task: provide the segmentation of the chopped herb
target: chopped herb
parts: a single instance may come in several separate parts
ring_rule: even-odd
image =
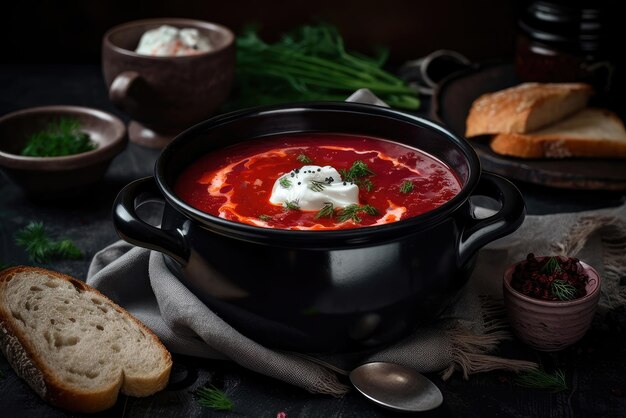
[[[272,217],[268,215],[263,214],[259,216],[259,219],[265,222],[267,222],[273,219],[272,218]]]
[[[409,193],[413,190],[414,186],[413,182],[411,181],[406,180],[405,182],[404,180],[400,187],[400,192],[404,194],[408,194]]]
[[[343,181],[351,182],[365,189],[369,192],[373,189],[374,185],[371,180],[365,177],[376,175],[369,168],[365,162],[358,160],[353,163],[349,170],[341,169],[339,171],[343,178]]]
[[[64,156],[82,153],[93,150],[98,146],[91,140],[88,134],[80,131],[80,124],[78,120],[71,118],[61,118],[55,122],[49,123],[45,129],[31,135],[28,139],[26,145],[20,153],[25,156],[42,157],[49,157]]]
[[[309,187],[312,191],[319,192],[323,191],[326,185],[324,182],[317,181],[312,179],[311,184]]]
[[[300,203],[296,200],[292,201],[286,201],[284,204],[285,211],[286,210],[298,210],[300,209],[299,204]]]
[[[371,192],[374,187],[373,181],[372,183],[370,179],[366,179],[362,181],[358,183],[357,183],[360,187],[361,185],[369,192]]]
[[[315,216],[315,220],[323,217],[327,217],[332,219],[335,213],[334,212],[334,206],[332,202],[325,202],[323,207],[319,210]]]
[[[45,230],[43,223],[39,222],[32,222],[17,232],[15,236],[16,242],[21,247],[25,248],[28,253],[31,260],[35,262],[42,263],[48,262],[51,258],[77,259],[82,257],[82,253],[70,240],[66,239],[59,241],[52,241]]]
[[[558,258],[554,256],[551,256],[541,269],[541,271],[548,274],[552,274],[556,271],[560,271],[560,266]]]
[[[368,205],[360,206],[356,204],[352,204],[347,206],[341,210],[338,214],[338,221],[343,222],[350,220],[356,223],[362,222],[360,216],[359,218],[359,213],[365,213],[371,215],[378,215],[378,210],[372,206]]]
[[[559,300],[566,301],[571,300],[576,298],[577,293],[577,289],[571,284],[567,281],[557,279],[552,282],[551,287],[552,292]]]
[[[340,170],[341,175],[345,181],[350,181],[354,182],[354,181],[359,179],[370,175],[374,175],[374,172],[371,171],[367,165],[367,164],[360,160],[356,160],[353,164],[348,170]]]
[[[201,406],[210,408],[211,409],[219,411],[232,411],[234,407],[233,403],[223,391],[216,388],[216,387],[212,385],[209,387],[198,388],[195,392],[197,401]]]
[[[557,370],[554,374],[550,374],[541,369],[534,369],[519,375],[515,382],[520,386],[528,388],[548,390],[554,393],[564,391],[568,389],[564,374],[561,370]]]
[[[299,154],[297,157],[297,160],[302,163],[305,164],[311,164],[312,162],[312,161],[307,155],[303,154]]]
[[[283,177],[279,180],[279,184],[284,188],[290,188],[292,184],[290,180],[288,178],[284,177]]]

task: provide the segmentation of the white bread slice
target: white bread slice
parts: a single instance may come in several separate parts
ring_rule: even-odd
[[[512,133],[526,133],[553,123],[586,107],[589,98],[593,92],[591,86],[581,83],[525,83],[517,86],[496,92],[483,95],[474,101],[466,121],[466,137],[489,134]]]
[[[79,280],[56,272],[34,267],[15,267],[0,272],[0,347],[14,369],[42,398],[59,407],[76,412],[98,412],[115,405],[119,391],[134,396],[148,396],[164,388],[167,384],[172,364],[171,356],[155,335],[139,321],[99,292]]]
[[[622,122],[616,115],[605,109],[587,108],[561,121],[537,131],[527,134],[500,134],[495,136],[491,143],[492,150],[497,153],[524,158],[545,158],[590,157],[626,158],[626,131]]]

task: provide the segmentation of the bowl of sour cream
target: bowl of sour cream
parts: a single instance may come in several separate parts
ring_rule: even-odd
[[[185,129],[211,116],[228,97],[234,76],[235,57],[234,34],[230,29],[218,24],[191,19],[161,18],[127,22],[111,29],[103,36],[102,51],[102,63],[104,76],[112,102],[132,118],[129,127],[129,139],[144,146],[160,148],[164,146],[176,135]]]

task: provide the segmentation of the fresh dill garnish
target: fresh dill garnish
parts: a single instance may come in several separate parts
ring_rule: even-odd
[[[39,222],[31,222],[15,234],[16,243],[27,251],[31,260],[38,263],[44,263],[53,258],[74,259],[78,259],[82,257],[81,251],[70,240],[66,239],[58,241],[52,241],[45,230],[43,223]]]
[[[49,123],[45,129],[31,135],[28,139],[26,145],[20,153],[25,156],[42,157],[51,157],[64,156],[82,153],[96,149],[96,144],[92,142],[88,134],[80,130],[80,124],[78,120],[71,118],[61,118],[54,122]]]
[[[316,213],[315,218],[316,219],[318,219],[323,217],[327,217],[332,219],[335,213],[334,212],[334,206],[332,202],[324,202],[324,206]]]
[[[259,219],[265,222],[272,220],[272,217],[268,215],[263,214],[258,216]]]
[[[558,257],[553,256],[548,259],[548,261],[542,266],[541,271],[548,274],[552,274],[557,271],[561,270],[559,262]]]
[[[309,188],[310,189],[315,192],[322,192],[324,189],[326,185],[325,183],[320,181],[312,180],[310,185]]]
[[[216,387],[212,385],[209,387],[198,388],[195,393],[197,401],[201,406],[210,408],[211,409],[219,411],[232,411],[234,407],[233,402],[228,397],[225,392],[216,388]]]
[[[354,182],[354,181],[367,176],[374,175],[374,172],[371,171],[367,165],[367,164],[360,160],[356,160],[353,164],[348,170],[343,169],[339,171],[342,176],[344,181]]]
[[[350,220],[356,223],[362,222],[360,216],[359,218],[359,213],[365,213],[371,215],[378,215],[378,210],[370,205],[366,205],[360,206],[357,204],[351,204],[340,210],[337,218],[340,222],[344,222]]]
[[[408,180],[404,180],[406,181],[403,181],[400,187],[400,192],[404,194],[408,194],[409,193],[413,190],[414,186],[413,182]]]
[[[357,182],[358,187],[362,186],[369,192],[371,192],[374,187],[374,183],[369,179],[367,179]]]
[[[292,184],[290,180],[286,177],[282,177],[279,181],[279,184],[284,188],[290,188]]]
[[[305,164],[311,164],[312,162],[312,161],[307,155],[303,154],[299,154],[297,157],[297,160],[302,163]]]
[[[300,203],[296,200],[292,201],[288,201],[284,202],[284,206],[285,210],[289,211],[290,210],[298,210],[300,209],[299,204]]]
[[[576,298],[577,289],[573,285],[568,282],[564,280],[557,279],[552,282],[551,287],[552,292],[558,299],[562,301],[566,301],[571,300]]]
[[[563,371],[557,370],[553,375],[541,369],[533,369],[521,374],[515,379],[515,383],[520,386],[528,388],[548,390],[555,393],[567,390],[568,388]]]
[[[366,163],[360,160],[356,160],[353,164],[348,170],[344,169],[340,169],[339,171],[344,181],[353,183],[360,187],[364,188],[369,192],[373,189],[374,185],[369,178],[365,178],[367,177],[375,175],[375,173],[369,169]]]

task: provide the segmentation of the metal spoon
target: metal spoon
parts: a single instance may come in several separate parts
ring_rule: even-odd
[[[373,362],[359,366],[349,373],[349,377],[355,388],[370,400],[386,408],[402,411],[411,412],[426,411],[436,408],[442,404],[443,398],[440,389],[428,379],[413,369],[392,363],[382,362]]]

